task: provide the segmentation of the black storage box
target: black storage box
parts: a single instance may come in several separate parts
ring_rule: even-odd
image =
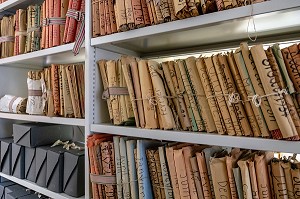
[[[25,178],[30,181],[35,182],[36,178],[36,149],[34,148],[25,147]]]
[[[81,150],[70,150],[64,153],[64,174],[63,191],[67,194],[73,197],[79,197],[85,194],[85,187],[81,185],[84,184],[85,180],[85,154],[84,150],[80,151]]]
[[[1,182],[0,185],[0,199],[5,199],[5,189],[6,187],[15,185],[15,183],[11,181],[7,181],[5,182]]]
[[[20,145],[30,147],[34,147],[53,144],[55,141],[60,140],[64,141],[67,140],[72,140],[73,136],[73,130],[72,126],[62,125],[51,124],[37,123],[25,123],[23,124],[13,124],[13,134],[14,142]]]
[[[19,189],[19,190],[14,191],[7,194],[5,198],[6,199],[18,199],[22,197],[23,196],[31,195],[32,193],[32,191],[27,190],[23,189]]]
[[[46,187],[46,182],[47,164],[47,152],[49,148],[50,150],[50,146],[45,146],[41,147],[37,147],[36,150],[36,174],[35,183],[40,186],[45,187]]]
[[[9,181],[9,180],[1,176],[0,179],[0,183]]]
[[[24,187],[18,184],[16,184],[14,185],[5,187],[5,199],[6,199],[8,194],[12,192],[16,192],[20,190],[26,191],[27,188]]]
[[[37,194],[31,194],[29,195],[24,196],[17,198],[20,199],[47,199],[45,198],[50,199],[44,196],[39,197]]]
[[[23,179],[25,178],[25,150],[24,146],[18,145],[14,143],[12,143],[12,167],[11,171],[12,175],[18,178]]]
[[[46,180],[47,188],[52,191],[55,192],[60,193],[63,191],[63,187],[64,163],[64,153],[66,150],[61,146],[55,146],[57,147],[50,148],[47,153],[47,173]]]
[[[12,147],[13,139],[11,138],[3,138],[5,139],[1,139],[1,162],[0,166],[1,172],[6,174],[11,175],[12,156]]]

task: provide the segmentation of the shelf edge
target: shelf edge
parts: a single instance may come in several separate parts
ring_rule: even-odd
[[[92,132],[113,134],[116,135],[128,136],[151,139],[171,141],[180,142],[184,142],[198,144],[203,144],[220,146],[233,147],[258,150],[271,151],[279,152],[296,153],[300,153],[299,141],[291,141],[275,140],[262,138],[233,136],[213,134],[179,131],[156,130],[133,128],[135,127],[125,127],[101,124],[91,124],[91,130]]]

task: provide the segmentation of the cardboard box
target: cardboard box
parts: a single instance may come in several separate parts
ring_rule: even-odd
[[[25,178],[30,181],[35,182],[36,178],[36,149],[34,148],[25,147]]]
[[[48,150],[47,155],[47,174],[46,178],[47,188],[52,191],[55,192],[60,193],[63,191],[63,187],[64,163],[64,153],[66,150],[61,146],[57,146]]]
[[[7,194],[5,198],[6,199],[18,199],[23,196],[31,195],[32,193],[32,191],[21,189],[14,191]]]
[[[81,185],[83,185],[85,181],[85,154],[84,150],[80,151],[81,150],[70,150],[64,153],[64,174],[63,191],[67,194],[73,197],[79,197],[84,195],[85,191],[85,187]]]
[[[47,164],[47,152],[49,148],[50,150],[50,146],[45,146],[41,147],[37,147],[36,150],[36,174],[35,183],[40,186],[45,187],[46,187],[46,182]]]
[[[15,185],[5,187],[5,196],[4,198],[6,199],[8,194],[12,192],[17,192],[19,190],[27,191],[25,190],[28,189],[18,184],[13,184]]]
[[[23,124],[13,124],[13,134],[14,142],[20,145],[30,147],[34,147],[53,144],[55,141],[60,140],[64,141],[67,140],[72,140],[73,136],[73,128],[72,126],[62,125],[51,124],[37,123],[25,123]]]
[[[25,178],[25,150],[24,146],[21,146],[14,143],[12,143],[12,167],[11,171],[12,175],[18,178],[23,179]]]
[[[16,185],[14,182],[10,181],[5,181],[7,182],[1,182],[0,185],[0,199],[5,199],[5,189],[6,187]]]
[[[0,166],[1,172],[6,174],[11,175],[12,155],[11,157],[12,151],[12,147],[13,139],[11,138],[3,138],[5,139],[1,139],[1,162]]]

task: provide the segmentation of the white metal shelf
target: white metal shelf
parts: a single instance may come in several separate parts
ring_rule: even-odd
[[[0,4],[0,15],[1,17],[6,14],[13,14],[18,9],[26,9],[29,5],[38,4],[39,4],[43,1],[41,0],[8,0],[5,2]]]
[[[154,130],[135,128],[133,127],[115,126],[108,124],[91,124],[91,132],[103,133],[142,138],[171,141],[180,142],[184,142],[198,144],[202,144],[220,146],[225,146],[241,148],[259,150],[280,152],[295,153],[300,153],[300,141],[290,141],[276,140],[261,138],[247,137],[233,136],[203,133],[180,131]]]
[[[56,193],[51,191],[46,188],[41,187],[32,182],[31,182],[27,180],[17,178],[13,176],[8,175],[1,172],[0,171],[0,176],[1,176],[7,179],[23,186],[35,191],[52,198],[55,199],[82,199],[85,197],[83,196],[78,198],[72,197],[63,193]]]
[[[150,55],[157,56],[170,53],[170,51],[183,51],[183,49],[211,49],[212,44],[224,47],[231,45],[237,45],[243,40],[248,40],[247,26],[252,9],[251,5],[203,15],[182,20],[156,25],[100,37],[91,39],[92,46],[120,53],[124,53],[129,50],[134,52],[142,56],[148,56]],[[300,0],[272,0],[265,2],[253,5],[253,13],[259,41],[276,41],[280,35],[280,40],[285,39],[299,38],[300,24]],[[254,29],[250,27],[250,32]]]
[[[72,51],[74,44],[75,43],[70,43],[72,44],[67,44],[51,48],[41,50],[29,53],[19,55],[6,58],[0,59],[0,66],[4,66],[25,67],[33,67],[35,66],[39,68],[50,65],[51,64],[56,64],[73,63],[84,62],[85,58],[85,54],[84,49],[81,49],[80,53],[76,56],[73,55]]]
[[[58,117],[51,117],[35,115],[20,114],[4,113],[0,112],[0,118],[5,119],[9,119],[25,121],[37,122],[48,123],[61,124],[68,125],[81,126],[85,126],[85,119],[70,118]]]

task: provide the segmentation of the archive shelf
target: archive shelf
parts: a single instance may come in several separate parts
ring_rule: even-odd
[[[18,67],[33,68],[31,67],[42,68],[48,66],[53,63],[58,63],[60,64],[69,63],[84,62],[85,53],[84,52],[84,48],[82,48],[80,52],[81,53],[76,56],[73,55],[72,51],[74,44],[75,43],[70,43],[72,44],[67,44],[51,48],[41,50],[28,53],[10,57],[6,58],[0,59],[0,66],[9,66]]]
[[[300,154],[299,142],[276,140],[261,138],[234,136],[213,134],[197,132],[180,131],[154,130],[137,128],[131,127],[127,127],[115,126],[107,124],[95,124],[90,126],[93,132],[113,134],[125,136],[129,136],[141,138],[153,139],[158,140],[180,142],[184,142],[196,144],[211,145],[242,148],[249,149],[270,151],[292,153]]]
[[[116,126],[108,124],[109,121],[106,102],[101,99],[101,94],[103,90],[101,79],[97,66],[96,61],[102,59],[116,59],[122,54],[129,54],[144,58],[160,59],[172,55],[183,53],[187,54],[209,50],[213,50],[237,47],[243,41],[249,41],[247,27],[250,16],[252,11],[254,17],[258,39],[256,43],[260,42],[267,43],[283,41],[288,41],[300,39],[300,21],[298,20],[300,16],[300,1],[294,0],[273,0],[265,2],[246,6],[176,21],[113,34],[91,39],[90,42],[95,54],[93,58],[88,61],[95,77],[94,86],[90,91],[93,95],[93,119],[90,129],[93,132],[153,139],[171,141],[235,147],[259,150],[263,150],[296,153],[300,153],[299,142],[248,137],[228,136],[195,132],[176,131],[154,130],[143,129],[132,127]],[[250,22],[250,35],[253,36]],[[101,51],[107,50],[106,54]]]
[[[75,199],[75,198],[67,195],[63,193],[56,193],[51,191],[46,188],[41,187],[32,182],[31,182],[27,180],[20,179],[10,175],[5,174],[1,172],[0,171],[0,176],[1,176],[9,180],[21,185],[37,192],[52,198],[55,199]],[[78,199],[83,199],[84,197],[83,195],[82,197],[76,198]]]
[[[45,116],[35,115],[19,114],[5,113],[0,112],[0,118],[5,119],[11,119],[23,121],[37,122],[50,123],[67,125],[84,126],[85,126],[85,120],[83,119],[72,118],[56,117],[51,117]]]
[[[294,0],[273,0],[265,2],[241,7],[203,15],[182,20],[161,24],[113,34],[91,39],[91,45],[103,49],[120,53],[126,53],[131,50],[134,54],[142,57],[149,56],[163,56],[172,53],[186,51],[205,50],[214,48],[238,46],[239,43],[244,40],[248,41],[247,25],[251,15],[252,9],[258,35],[258,42],[263,41],[263,42],[289,40],[299,37],[300,25],[299,17],[300,15],[300,1]],[[248,31],[253,35],[252,20]]]

